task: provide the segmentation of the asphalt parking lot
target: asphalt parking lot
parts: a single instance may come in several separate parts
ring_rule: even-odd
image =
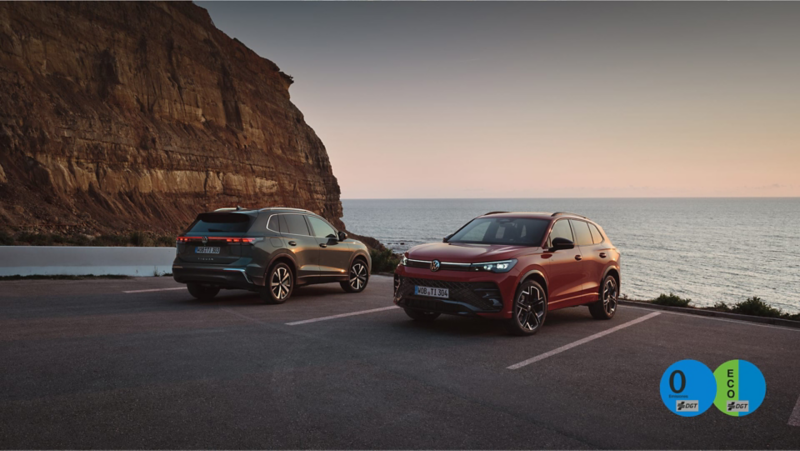
[[[536,337],[509,337],[501,324],[489,320],[443,317],[430,324],[414,323],[391,304],[391,278],[375,275],[363,294],[345,294],[337,284],[300,288],[286,305],[262,305],[255,294],[225,290],[214,302],[198,302],[170,278],[2,281],[0,289],[0,448],[194,448],[385,448],[398,449],[447,448],[511,449],[530,448],[750,448],[797,449],[800,445],[800,330],[622,306],[612,321],[594,321],[584,307],[549,313],[545,328]],[[696,418],[681,418],[668,411],[661,402],[658,385],[666,367],[681,359],[697,359],[713,369],[729,359],[745,359],[759,366],[767,381],[767,396],[759,410],[743,418],[730,417],[712,408]]]

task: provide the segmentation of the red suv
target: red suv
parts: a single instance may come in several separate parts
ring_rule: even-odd
[[[582,216],[568,213],[524,213],[492,212],[474,219],[439,244],[435,243],[416,246],[405,253],[396,271],[394,287],[394,302],[405,310],[410,318],[420,321],[432,321],[441,314],[472,315],[506,320],[511,332],[518,335],[533,335],[542,327],[548,311],[586,304],[595,319],[611,319],[615,314],[620,283],[619,253],[599,225]]]

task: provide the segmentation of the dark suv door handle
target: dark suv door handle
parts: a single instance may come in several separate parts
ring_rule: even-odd
[[[296,241],[288,241],[288,244],[291,246],[295,246],[297,245]]]
[[[605,258],[606,257],[606,253],[604,252],[602,252],[598,255],[602,258]]]
[[[582,260],[582,256],[581,255],[577,255],[576,254],[575,259],[579,261]]]
[[[324,243],[320,243],[319,246],[323,248],[326,248],[327,246],[328,245]]]

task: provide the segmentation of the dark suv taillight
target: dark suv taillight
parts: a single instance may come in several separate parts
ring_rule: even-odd
[[[221,241],[231,244],[250,244],[252,245],[265,239],[261,237],[218,237],[208,237],[208,242]],[[192,241],[200,241],[203,239],[200,237],[192,237],[180,236],[176,239],[178,243],[186,243]]]

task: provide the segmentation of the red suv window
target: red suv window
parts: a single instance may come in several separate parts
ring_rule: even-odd
[[[580,246],[591,245],[593,244],[593,239],[589,227],[588,223],[578,220],[570,220],[574,233],[576,237],[575,244]]]
[[[604,239],[598,228],[594,225],[593,224],[589,224],[590,229],[592,234],[593,242],[595,244],[599,244],[599,243],[603,242]]]
[[[569,240],[573,242],[575,241],[568,220],[558,220],[553,226],[550,235],[549,240],[551,243],[553,239],[558,238],[564,238]]]

